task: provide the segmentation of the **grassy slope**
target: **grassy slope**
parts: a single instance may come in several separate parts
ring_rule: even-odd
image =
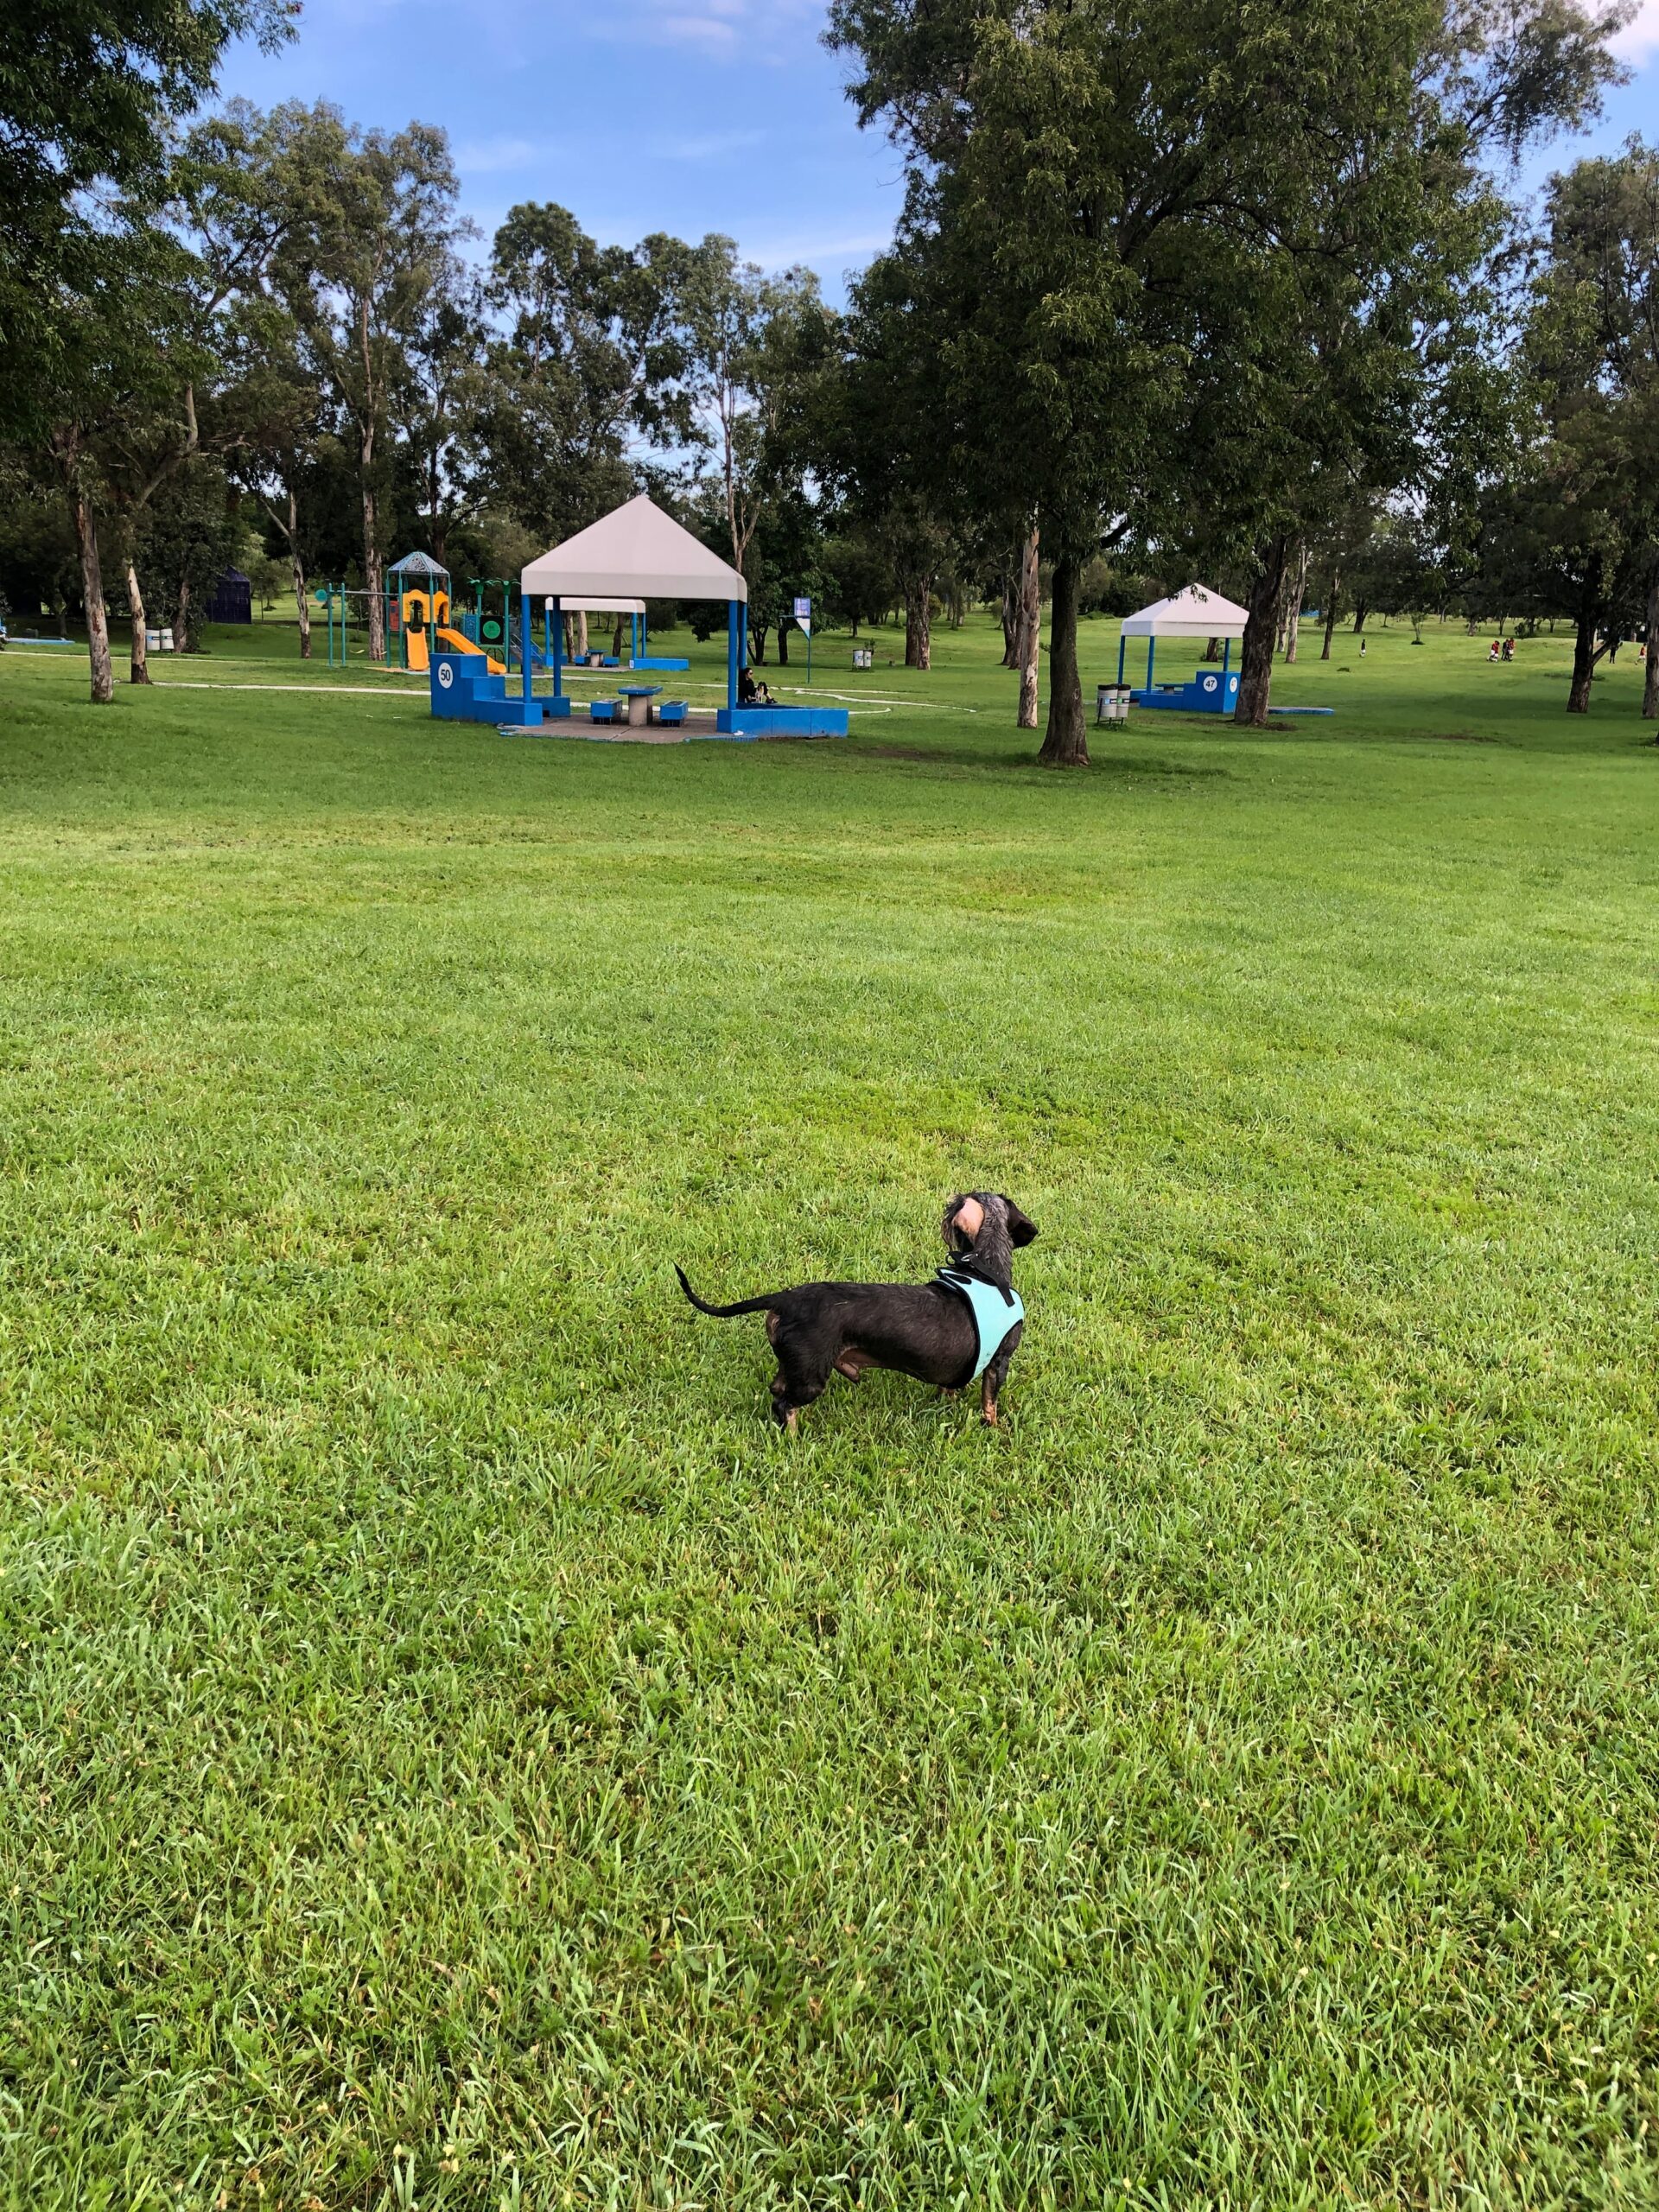
[[[1582,725],[1564,717],[1566,639],[1493,671],[1461,636],[1389,632],[1279,684],[1342,715],[1263,736],[1144,715],[1070,779],[1033,770],[985,627],[941,642],[932,677],[880,668],[845,747],[609,748],[431,724],[416,698],[162,689],[93,714],[77,666],[0,662],[4,1021],[0,1027],[0,1632],[7,1817],[0,1826],[0,2202],[10,2207],[666,2204],[1628,2205],[1659,2196],[1653,1263],[1658,773],[1622,662]],[[791,1447],[767,1433],[760,1325],[699,1321],[672,1291],[670,1257],[725,1295],[815,1272],[914,1275],[930,1268],[944,1192],[1007,1186],[1042,1225],[1020,1274],[1032,1316],[998,1438],[895,1377],[834,1389]],[[254,631],[164,681],[287,681]],[[1104,624],[1085,635],[1090,676],[1116,665]]]

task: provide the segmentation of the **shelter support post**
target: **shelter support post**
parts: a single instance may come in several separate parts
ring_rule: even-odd
[[[550,610],[552,647],[553,695],[556,699],[562,696],[563,646],[563,614],[560,599],[556,596],[551,601]]]
[[[1121,634],[1117,680],[1118,685],[1122,688],[1124,680],[1127,639]]]
[[[1155,636],[1149,636],[1147,675],[1147,688],[1149,691],[1153,688],[1155,648]]]
[[[1221,667],[1224,678],[1228,672],[1230,650],[1230,635],[1223,639],[1224,648],[1223,658]]]
[[[739,601],[728,601],[728,708],[734,710],[738,703],[739,660]]]
[[[522,697],[527,705],[532,698],[531,619],[531,605],[529,594],[520,590],[520,629],[522,683]]]

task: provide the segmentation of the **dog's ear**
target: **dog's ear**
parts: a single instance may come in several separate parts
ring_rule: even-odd
[[[1017,1205],[1005,1194],[1001,1194],[1006,1211],[1007,1225],[1011,1242],[1015,1248],[1022,1248],[1035,1239],[1039,1233],[1036,1226]]]
[[[947,1203],[943,1214],[943,1236],[947,1250],[954,1254],[969,1249],[983,1222],[983,1211],[978,1202],[969,1194],[957,1193]]]

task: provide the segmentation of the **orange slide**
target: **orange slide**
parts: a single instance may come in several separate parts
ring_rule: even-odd
[[[506,671],[504,663],[489,655],[461,632],[451,627],[439,626],[435,634],[442,645],[450,651],[471,653],[481,653],[486,659],[487,671],[491,675],[505,675]],[[419,640],[421,652],[420,667],[427,667],[427,652],[425,640],[423,636]],[[408,639],[410,652],[410,666],[415,666],[414,652],[417,639],[412,632]]]

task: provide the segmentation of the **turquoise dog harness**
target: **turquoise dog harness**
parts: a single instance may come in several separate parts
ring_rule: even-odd
[[[1016,1293],[985,1281],[957,1267],[947,1265],[939,1268],[934,1280],[966,1299],[972,1313],[977,1338],[976,1362],[966,1381],[977,1380],[986,1370],[1010,1330],[1024,1318],[1023,1304]]]

